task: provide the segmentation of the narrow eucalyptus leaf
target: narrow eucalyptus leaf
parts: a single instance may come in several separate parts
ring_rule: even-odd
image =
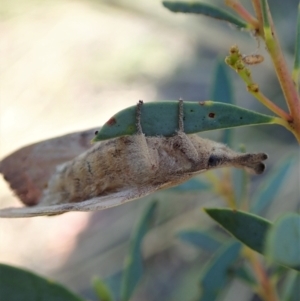
[[[234,104],[235,102],[234,101],[232,85],[229,75],[228,68],[224,61],[219,60],[216,67],[211,93],[211,98],[214,101],[230,104]],[[223,132],[223,137],[222,142],[227,145],[232,147],[232,133],[233,135],[232,129],[225,129]]]
[[[94,278],[93,281],[93,288],[96,294],[99,299],[99,300],[104,301],[112,301],[114,300],[112,296],[111,292],[108,286],[102,280],[98,278]]]
[[[224,290],[229,280],[230,272],[230,268],[237,259],[239,255],[241,247],[241,244],[237,242],[231,242],[220,249],[212,260],[205,266],[200,279],[201,296],[198,301],[212,301],[216,300],[220,293],[224,292]]]
[[[243,243],[252,249],[260,253],[262,253],[264,250],[265,243],[267,232],[271,227],[271,223],[265,219],[261,218],[258,216],[244,212],[236,210],[226,209],[220,208],[206,208],[205,210],[207,214],[215,220],[231,234]]]
[[[294,159],[289,157],[282,162],[281,163],[276,170],[271,173],[271,176],[265,180],[257,191],[253,198],[253,200],[250,211],[256,214],[262,215],[261,214],[268,209],[272,202],[279,192],[286,179],[291,168],[294,164]]]
[[[297,271],[290,270],[284,280],[282,287],[281,297],[280,300],[287,301],[298,301],[300,294],[300,273],[295,272]]]
[[[192,229],[190,230],[180,231],[177,235],[180,239],[198,248],[200,248],[210,253],[215,252],[220,248],[222,244],[220,240],[219,240],[211,234],[200,230]]]
[[[214,76],[213,83],[211,91],[210,96],[213,101],[225,103],[230,104],[234,104],[234,101],[232,85],[228,70],[228,67],[223,60],[219,60],[217,63]]]
[[[141,247],[142,241],[144,237],[148,231],[155,212],[157,207],[157,202],[151,202],[147,207],[142,215],[134,232],[131,240],[130,249],[129,253],[125,261],[125,265],[123,275],[121,287],[121,301],[129,301],[138,283],[142,276],[143,272],[143,260],[141,252]]]
[[[0,264],[0,294],[1,300],[14,301],[26,300],[35,301],[79,301],[83,301],[82,297],[77,296],[66,288],[59,284],[51,280],[43,278],[29,271],[24,270],[20,268],[15,267],[3,264]]]
[[[169,1],[162,1],[163,5],[171,11],[174,12],[191,13],[196,14],[200,14],[204,15],[229,22],[240,28],[247,28],[247,23],[233,15],[224,10],[222,10],[215,6],[213,6],[209,4],[198,2],[187,2],[175,1],[177,2]]]
[[[202,102],[184,102],[183,110],[184,112],[184,131],[189,134],[205,131],[252,125],[277,123],[275,117],[262,114],[232,105],[210,101],[204,101]],[[179,115],[178,101],[163,101],[143,104],[141,111],[141,124],[143,132],[147,136],[162,136],[169,137],[174,135],[178,129],[178,113]],[[136,106],[132,106],[121,111],[108,120],[97,133],[93,141],[100,141],[126,135],[132,135],[136,133]]]

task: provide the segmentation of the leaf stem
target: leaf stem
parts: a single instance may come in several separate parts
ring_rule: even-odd
[[[241,17],[255,30],[258,28],[259,24],[258,20],[249,13],[242,5],[238,0],[225,0],[225,4],[235,11],[240,17]]]
[[[226,169],[225,169],[223,173],[221,178],[217,177],[217,175],[211,171],[212,172],[207,172],[206,175],[207,180],[211,183],[212,187],[212,191],[223,198],[229,207],[233,209],[237,209],[236,203],[235,200],[234,191],[232,187],[232,182],[230,178],[230,171]]]
[[[222,178],[221,179],[218,192],[219,192],[220,196],[222,196],[225,200],[227,202],[228,206],[234,210],[238,209],[237,208],[237,205],[234,192],[233,185],[231,178],[231,173],[230,169],[227,168],[223,170]]]
[[[259,35],[263,38],[264,38],[263,21],[263,19],[261,7],[261,0],[252,0],[252,5],[254,9],[256,16],[257,19],[259,23],[257,33]]]
[[[292,117],[291,126],[294,130],[294,135],[296,132],[296,136],[299,142],[300,140],[300,102],[296,87],[295,86],[292,77],[291,77],[278,40],[275,30],[273,22],[269,9],[268,5],[267,0],[261,0],[261,7],[263,19],[264,37],[267,48],[273,62],[274,67],[278,78],[289,109],[290,114]]]
[[[295,56],[294,61],[294,66],[292,76],[293,81],[296,86],[297,92],[299,89],[299,80],[300,62],[300,3],[298,6],[297,29],[296,38]]]
[[[258,293],[263,300],[268,301],[280,301],[275,288],[268,276],[256,253],[248,248],[246,248],[244,254],[245,252],[245,256],[249,259],[249,261],[258,280],[259,287],[258,288]]]
[[[260,92],[259,87],[257,84],[254,83],[247,86],[247,88],[248,92],[251,94],[265,106],[270,110],[282,118],[287,121],[292,121],[292,117],[287,113],[275,104],[270,100],[262,93]]]

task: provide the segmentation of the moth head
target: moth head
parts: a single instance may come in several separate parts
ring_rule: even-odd
[[[210,140],[207,149],[208,153],[207,154],[207,169],[210,169],[223,167],[227,167],[244,168],[249,172],[253,174],[259,174],[263,173],[265,169],[265,164],[262,162],[268,158],[267,154],[263,153],[239,153],[234,151],[222,144],[211,141]]]

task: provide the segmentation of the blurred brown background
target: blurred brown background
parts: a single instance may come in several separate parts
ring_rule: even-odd
[[[225,58],[230,46],[237,43],[245,54],[259,53],[265,55],[265,62],[253,68],[253,76],[268,96],[284,108],[284,102],[263,45],[257,50],[257,42],[247,34],[236,30],[224,23],[203,17],[174,14],[163,8],[160,1],[132,0],[99,1],[79,0],[1,0],[0,11],[0,86],[0,158],[27,144],[74,131],[100,126],[116,112],[141,100],[147,102],[167,99],[204,100],[209,98],[216,60]],[[194,264],[199,252],[177,241],[174,237],[177,230],[190,227],[208,228],[213,223],[200,211],[201,206],[219,204],[220,200],[208,193],[173,193],[163,192],[116,208],[91,214],[85,213],[70,213],[51,218],[45,217],[22,219],[0,220],[0,262],[22,266],[59,281],[92,300],[96,300],[90,288],[91,277],[97,275],[103,278],[119,274],[127,251],[130,232],[146,202],[153,198],[160,200],[160,207],[156,225],[146,238],[144,251],[147,272],[140,288],[135,295],[134,300],[191,300],[185,297],[187,291],[193,295],[197,290],[197,283],[189,280],[198,276],[201,263]],[[270,154],[269,169],[284,156],[299,154],[298,147],[292,136],[282,128],[275,126],[235,129],[236,143],[245,143],[248,151],[263,151]],[[292,62],[297,0],[286,3],[274,2],[274,15],[280,37],[290,66]],[[297,208],[300,194],[299,187],[299,160],[269,214],[273,220],[280,212]],[[267,112],[259,103],[246,93],[243,83],[230,71],[234,84],[237,103],[241,106]],[[17,205],[18,202],[1,177],[0,182],[0,197],[1,207]],[[247,297],[250,293],[247,288],[237,283],[240,291]],[[217,132],[203,134],[216,140],[221,135]],[[174,295],[174,288],[179,284],[184,288]],[[227,295],[227,300],[233,300],[234,288]],[[221,6],[223,1],[212,1]]]

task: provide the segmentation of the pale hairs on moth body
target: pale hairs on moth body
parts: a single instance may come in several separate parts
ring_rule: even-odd
[[[191,135],[184,134],[183,102],[180,98],[178,120],[179,127],[174,136],[170,137],[146,137],[143,133],[141,123],[141,112],[143,101],[138,102],[136,112],[136,120],[137,134],[130,136],[124,136],[97,143],[91,148],[72,160],[58,166],[41,193],[36,206],[21,208],[9,208],[0,210],[0,217],[22,217],[44,215],[53,215],[69,211],[87,211],[100,210],[119,205],[132,200],[137,199],[158,190],[178,185],[198,174],[215,168],[226,167],[244,168],[255,174],[261,174],[266,166],[261,162],[267,158],[266,153],[237,153],[224,145],[207,139],[202,138],[195,134]],[[0,165],[0,172],[4,173]]]

